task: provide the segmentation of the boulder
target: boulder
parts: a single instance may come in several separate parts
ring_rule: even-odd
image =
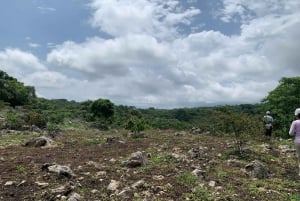
[[[142,166],[147,164],[147,160],[145,156],[144,156],[142,152],[138,151],[139,152],[132,153],[130,158],[129,159],[129,160],[123,162],[123,164],[124,166],[132,168]]]
[[[24,146],[29,147],[47,147],[54,146],[54,141],[44,136],[40,136],[42,137],[33,138],[35,139],[30,139],[30,140],[26,142]]]
[[[260,162],[261,161],[255,160],[246,165],[244,169],[242,169],[243,172],[248,175],[252,177],[260,179],[267,178],[268,176],[268,171],[265,165]]]

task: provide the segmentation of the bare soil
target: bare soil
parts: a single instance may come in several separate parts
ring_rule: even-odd
[[[51,190],[70,183],[75,187],[72,191],[79,194],[85,201],[102,200],[148,200],[164,200],[168,201],[175,200],[288,200],[300,200],[300,187],[295,153],[284,153],[278,148],[280,144],[287,144],[292,147],[292,141],[281,141],[274,139],[270,142],[270,148],[266,151],[261,150],[261,145],[266,142],[259,140],[246,141],[244,155],[238,155],[234,148],[234,142],[230,136],[198,135],[192,135],[174,136],[175,131],[150,131],[147,138],[131,138],[124,135],[125,131],[106,132],[77,130],[61,132],[54,140],[58,146],[50,148],[30,147],[21,146],[24,143],[7,146],[1,146],[0,151],[0,200],[14,201],[55,200],[64,200],[63,195],[53,195]],[[245,165],[254,160],[258,160],[265,164],[269,171],[269,178],[262,179],[252,178],[240,171]],[[149,161],[148,165],[142,167],[132,168],[123,167],[122,163],[133,153],[141,150],[147,157]],[[69,166],[76,176],[69,178],[53,174],[42,169],[43,164],[52,163]],[[185,173],[190,173],[196,168],[205,171],[205,177],[195,182],[187,177]],[[128,190],[126,196],[117,194],[127,187],[131,187],[136,182],[143,179],[145,183],[141,188]],[[112,179],[121,182],[117,192],[113,192],[107,189]],[[200,149],[200,156],[196,158],[190,158],[188,152],[191,148]],[[121,141],[106,142],[108,136],[119,136]],[[229,165],[228,160],[232,159],[239,161],[238,165]],[[173,153],[185,156],[179,159],[171,157]],[[200,196],[195,190],[196,185],[202,189]],[[106,172],[99,176],[99,172]],[[38,185],[42,182],[46,185]]]

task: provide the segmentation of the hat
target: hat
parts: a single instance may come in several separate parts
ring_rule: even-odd
[[[267,111],[266,114],[269,115],[270,113],[270,111]],[[300,113],[300,110],[299,111]]]
[[[300,115],[300,108],[297,108],[295,111],[295,115],[296,117],[299,113]]]

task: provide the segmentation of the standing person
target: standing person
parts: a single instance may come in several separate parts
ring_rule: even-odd
[[[274,121],[272,116],[271,115],[270,111],[267,111],[265,117],[264,115],[263,120],[265,128],[265,136],[270,137],[271,137],[273,128],[273,121]]]
[[[289,134],[289,135],[294,136],[292,135],[296,135],[294,142],[298,160],[299,173],[298,173],[300,177],[300,108],[296,109],[295,112],[296,120],[293,121],[290,127]]]

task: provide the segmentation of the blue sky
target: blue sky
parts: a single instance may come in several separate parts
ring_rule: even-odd
[[[58,98],[80,101],[106,98],[117,104],[145,107],[167,108],[244,103],[257,103],[276,87],[280,78],[299,76],[300,50],[300,2],[296,0],[188,0],[184,1],[172,0],[65,0],[30,0],[26,1],[14,0],[3,0],[0,9],[0,68],[24,83],[35,87],[38,95],[49,99]]]

